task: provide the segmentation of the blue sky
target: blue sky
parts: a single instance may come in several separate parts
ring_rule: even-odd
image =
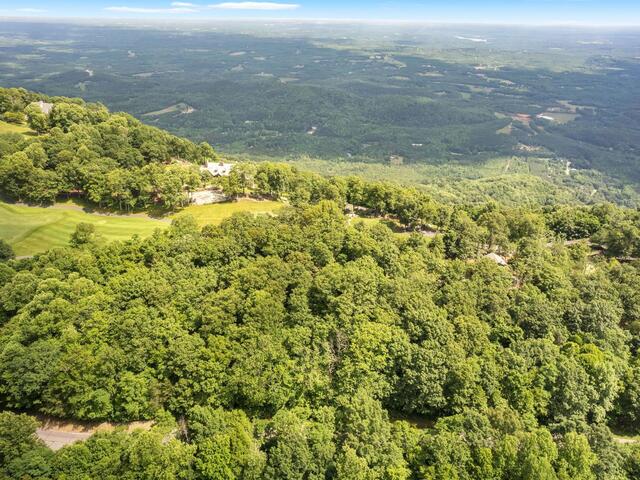
[[[210,19],[233,18],[351,19],[374,20],[395,20],[433,22],[478,23],[553,24],[561,23],[627,25],[640,25],[640,0],[378,0],[273,0],[269,1],[215,0],[46,0],[0,0],[0,16],[121,18]]]

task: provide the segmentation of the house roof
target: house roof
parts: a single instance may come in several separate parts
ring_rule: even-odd
[[[206,170],[214,176],[227,176],[230,174],[233,164],[221,162],[209,162],[201,169]]]
[[[48,103],[41,100],[37,102],[35,102],[35,104],[45,115],[49,115],[54,105],[53,103]]]
[[[506,259],[500,255],[497,254],[493,252],[492,252],[484,256],[486,258],[493,261],[497,264],[501,266],[507,266],[508,263]]]

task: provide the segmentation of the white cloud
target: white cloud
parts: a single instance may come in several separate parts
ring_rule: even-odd
[[[281,10],[295,10],[301,6],[298,4],[263,2],[225,2],[208,6],[210,8],[232,10],[266,10],[270,11]]]
[[[33,8],[19,8],[15,10],[18,12],[25,13],[44,13],[47,11],[43,9]]]
[[[105,10],[113,12],[122,13],[156,14],[173,14],[194,13],[198,11],[196,9],[184,7],[168,8],[149,8],[139,7],[117,6],[110,7],[106,7]]]
[[[189,2],[175,1],[170,4],[170,7],[144,7],[122,6],[110,6],[105,8],[106,11],[121,13],[138,14],[180,14],[201,12],[203,8],[226,10],[250,10],[271,11],[294,10],[300,7],[300,5],[291,3],[261,2],[245,1],[247,2],[226,2],[209,5],[200,5]]]

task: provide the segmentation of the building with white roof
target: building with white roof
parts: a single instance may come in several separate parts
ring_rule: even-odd
[[[206,166],[200,168],[209,172],[212,176],[217,177],[224,176],[228,176],[232,170],[233,164],[221,162],[207,162]]]

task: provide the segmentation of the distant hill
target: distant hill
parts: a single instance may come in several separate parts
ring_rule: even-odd
[[[151,28],[72,26],[46,28],[26,23],[1,23],[0,34],[20,36],[20,44],[3,46],[0,59],[0,85],[24,86],[53,95],[77,96],[121,110],[198,142],[207,141],[226,153],[278,157],[307,155],[319,159],[389,164],[392,158],[405,164],[474,165],[502,155],[569,160],[576,169],[592,169],[636,186],[640,178],[640,120],[635,92],[640,81],[640,61],[637,55],[640,36],[635,30],[514,29],[491,27],[384,28],[303,26],[283,24],[276,34],[259,25],[215,25],[216,30],[184,26],[181,31]]]

